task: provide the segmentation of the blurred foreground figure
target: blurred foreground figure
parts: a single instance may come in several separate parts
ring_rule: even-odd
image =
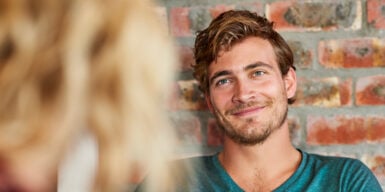
[[[174,54],[171,41],[154,11],[154,5],[145,0],[0,0],[0,191],[56,191],[58,166],[68,153],[67,149],[82,132],[88,132],[96,138],[98,158],[93,191],[122,191],[130,177],[134,176],[142,167],[152,172],[147,191],[173,191],[167,186],[172,186],[168,171],[163,165],[172,152],[174,136],[166,118],[165,107],[169,84],[173,78]]]

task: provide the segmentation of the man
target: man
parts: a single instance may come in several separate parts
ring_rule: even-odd
[[[215,116],[219,125],[224,133],[223,151],[212,156],[193,158],[189,160],[196,163],[194,167],[196,174],[191,180],[187,190],[194,191],[331,191],[382,191],[378,182],[372,173],[364,164],[357,160],[346,158],[321,156],[307,153],[297,149],[291,144],[287,119],[288,104],[293,103],[296,90],[296,74],[291,50],[285,41],[273,28],[273,23],[255,13],[244,11],[228,11],[215,18],[208,28],[198,33],[194,51],[196,62],[194,66],[194,77],[198,80],[210,110]]]

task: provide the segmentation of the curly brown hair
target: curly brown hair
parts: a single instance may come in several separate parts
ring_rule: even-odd
[[[295,69],[293,62],[293,54],[289,46],[280,34],[276,32],[273,28],[274,23],[261,16],[256,13],[245,10],[231,10],[221,14],[211,22],[207,28],[198,32],[195,42],[194,50],[195,64],[192,65],[194,78],[198,80],[200,90],[206,94],[209,94],[208,69],[209,65],[219,57],[219,51],[228,51],[234,45],[251,36],[258,37],[269,41],[273,47],[279,66],[282,75],[286,75],[291,67]],[[290,98],[287,102],[293,103],[294,99]]]

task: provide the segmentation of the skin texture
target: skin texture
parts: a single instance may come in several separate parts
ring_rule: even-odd
[[[296,75],[293,68],[284,76],[280,72],[272,46],[268,41],[257,37],[249,37],[234,45],[230,50],[222,51],[217,60],[210,64],[208,72],[209,84],[209,92],[206,96],[206,100],[212,113],[215,115],[225,134],[223,151],[219,155],[219,161],[235,182],[246,191],[270,191],[275,189],[291,176],[297,168],[301,159],[301,155],[292,145],[290,141],[289,132],[287,121],[288,99],[294,96],[296,89]]]
[[[210,95],[207,98],[210,108],[217,118],[224,129],[226,134],[236,142],[248,145],[259,144],[265,141],[271,133],[280,128],[286,119],[288,106],[287,98],[293,96],[293,91],[290,89],[286,90],[286,81],[290,78],[292,73],[288,73],[289,78],[282,77],[281,73],[278,67],[272,47],[268,41],[258,38],[253,37],[247,39],[236,45],[229,51],[221,53],[219,58],[209,66]]]

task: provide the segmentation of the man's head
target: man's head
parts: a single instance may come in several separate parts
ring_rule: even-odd
[[[287,127],[286,117],[289,103],[291,103],[296,89],[296,76],[293,64],[293,56],[289,47],[282,37],[273,29],[273,23],[258,15],[247,11],[229,11],[222,14],[211,23],[209,27],[198,34],[195,45],[195,55],[194,76],[199,81],[201,90],[205,93],[207,103],[227,137],[238,144],[249,145],[261,144],[274,132],[282,127]]]
[[[279,66],[282,75],[286,75],[291,67],[295,69],[293,62],[293,55],[291,50],[285,40],[273,28],[273,23],[255,13],[247,11],[236,11],[232,10],[223,13],[211,22],[208,28],[199,32],[196,38],[194,50],[195,62],[193,75],[199,82],[200,88],[205,94],[209,94],[208,66],[218,58],[220,52],[229,50],[236,44],[249,37],[258,37],[267,40],[272,46],[274,50],[277,62]],[[287,100],[291,104],[295,100],[291,98]]]

